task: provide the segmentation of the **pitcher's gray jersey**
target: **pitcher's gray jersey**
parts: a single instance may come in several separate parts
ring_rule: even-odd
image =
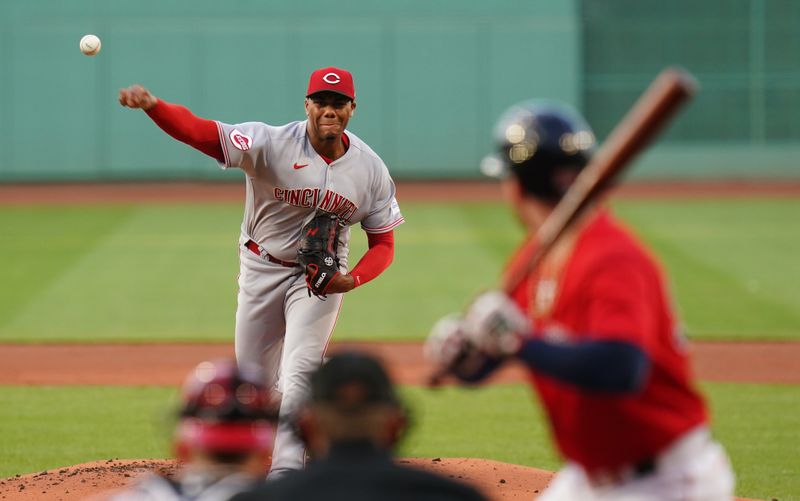
[[[340,233],[339,258],[345,265],[350,235],[349,226],[358,222],[367,233],[385,233],[404,221],[395,198],[395,186],[384,163],[376,153],[352,132],[346,132],[350,142],[347,152],[340,158],[329,164],[313,149],[306,135],[306,120],[281,126],[271,126],[257,121],[231,125],[217,122],[225,159],[223,168],[238,167],[246,173],[246,198],[242,234],[265,248],[269,254],[286,261],[294,261],[303,224],[312,217],[316,207],[338,215],[349,227]]]

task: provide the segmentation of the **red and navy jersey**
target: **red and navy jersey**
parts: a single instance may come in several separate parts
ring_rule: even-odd
[[[634,344],[646,353],[652,365],[642,390],[635,394],[618,395],[588,391],[532,371],[531,378],[549,417],[557,445],[563,455],[591,470],[614,468],[651,458],[685,432],[707,420],[706,404],[691,383],[690,365],[685,349],[685,342],[678,330],[671,301],[659,266],[643,247],[605,211],[599,211],[581,230],[557,280],[548,281],[534,273],[518,287],[511,297],[530,314],[535,324],[535,336],[564,341],[600,340],[617,340]],[[521,248],[511,264],[529,259],[530,249]]]

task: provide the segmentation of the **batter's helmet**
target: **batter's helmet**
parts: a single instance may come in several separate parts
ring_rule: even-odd
[[[183,387],[182,402],[176,434],[176,447],[179,452],[188,447],[215,453],[243,453],[260,450],[268,450],[272,448],[277,411],[271,391],[261,382],[258,370],[238,366],[231,360],[202,361],[189,375]]]
[[[575,175],[588,163],[595,146],[595,138],[590,128],[581,115],[568,106],[553,102],[533,100],[520,103],[511,107],[501,116],[494,130],[496,153],[485,158],[481,164],[481,169],[487,176],[502,177],[510,173],[517,177],[526,192],[550,204],[556,204],[574,179]]]

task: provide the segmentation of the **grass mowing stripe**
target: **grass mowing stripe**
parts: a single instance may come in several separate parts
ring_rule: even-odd
[[[0,332],[7,339],[66,340],[100,340],[109,341],[135,339],[188,340],[232,339],[235,306],[238,227],[233,223],[240,214],[232,207],[190,206],[175,207],[139,206],[126,223],[76,263]]]
[[[705,383],[701,387],[709,399],[712,413],[714,435],[726,447],[737,475],[737,493],[742,496],[760,499],[779,499],[783,501],[800,500],[800,478],[797,474],[800,469],[800,455],[798,451],[797,431],[800,427],[800,386],[717,383]]]
[[[768,297],[749,287],[731,272],[705,263],[692,254],[684,251],[672,242],[656,237],[649,238],[670,271],[670,280],[674,285],[689,337],[708,339],[712,338],[735,339],[759,338],[764,339],[781,339],[797,337],[800,326],[800,314],[795,310]]]
[[[780,339],[797,338],[800,334],[800,291],[795,277],[800,273],[800,264],[792,256],[799,243],[800,219],[794,216],[800,209],[796,200],[755,200],[654,201],[649,203],[620,202],[616,204],[619,212],[653,247],[669,271],[690,335],[700,338],[767,338]]]
[[[114,387],[96,386],[52,387],[0,386],[0,428],[3,432],[3,439],[0,443],[0,478],[91,461],[115,458],[140,458],[169,457],[172,424],[168,418],[168,410],[172,408],[176,389],[160,387]]]
[[[0,289],[0,330],[14,319],[21,310],[55,282],[75,264],[119,227],[124,224],[134,211],[131,207],[106,207],[100,210],[94,207],[69,206],[65,207],[37,207],[14,206],[0,208],[0,230],[3,234],[0,249],[0,281],[3,285]]]
[[[413,205],[403,209],[407,222],[396,229],[396,250],[393,264],[375,281],[346,294],[335,335],[336,340],[361,339],[422,339],[437,319],[450,312],[461,310],[476,292],[494,285],[504,260],[503,256],[514,242],[516,229],[510,221],[505,207],[495,204],[470,204],[445,206]],[[353,230],[353,243],[350,256],[361,256],[366,248],[363,232]],[[494,225],[475,223],[480,217],[496,221]]]
[[[0,253],[12,265],[0,271],[0,278],[8,277],[0,294],[0,341],[112,341],[231,340],[235,305],[236,243],[241,215],[241,204],[141,205],[133,207],[86,207],[24,208],[0,207],[0,222],[22,236],[3,240]],[[714,200],[710,201],[620,201],[617,211],[634,226],[662,257],[676,285],[675,294],[693,338],[800,339],[800,267],[795,255],[800,226],[797,200]],[[462,309],[476,292],[494,286],[507,255],[519,241],[521,232],[506,204],[498,203],[403,203],[407,223],[397,229],[395,262],[379,279],[346,295],[336,339],[422,339],[439,316]],[[72,258],[70,252],[24,251],[37,242],[38,228],[48,228],[50,239],[67,249],[91,240],[91,228],[117,211],[130,211],[127,222],[92,245]],[[351,266],[362,256],[367,244],[362,231],[354,227]]]

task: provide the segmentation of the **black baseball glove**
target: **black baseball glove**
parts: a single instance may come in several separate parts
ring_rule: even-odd
[[[338,217],[333,214],[321,211],[317,211],[313,218],[302,228],[302,234],[298,250],[298,263],[304,268],[309,295],[313,294],[319,298],[324,299],[329,284],[339,273],[339,262],[337,253],[339,234],[342,227]]]

